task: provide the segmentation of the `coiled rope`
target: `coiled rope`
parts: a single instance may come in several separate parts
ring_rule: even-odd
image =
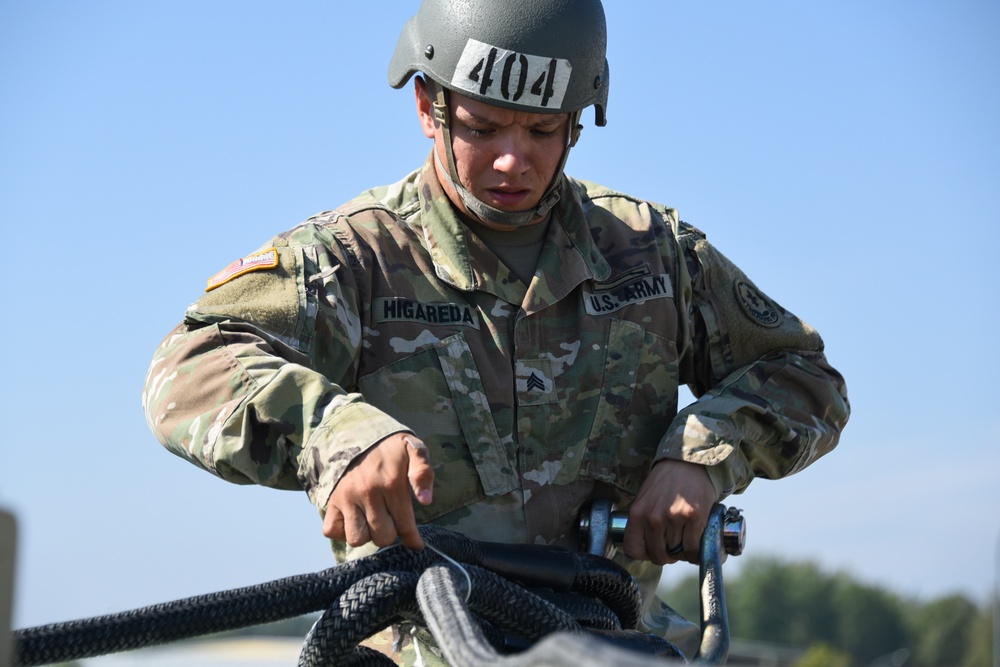
[[[524,653],[508,656],[500,655],[479,629],[479,625],[462,598],[460,578],[446,565],[432,565],[420,578],[417,589],[418,602],[432,634],[439,639],[440,646],[449,664],[460,666],[493,667],[577,667],[584,666],[649,667],[666,664],[663,658],[675,658],[681,663],[687,662],[675,651],[660,651],[652,658],[647,647],[636,644],[631,647],[640,651],[626,650],[619,645],[610,644],[593,635],[570,632],[552,633]]]
[[[589,645],[591,641],[642,649],[647,655],[679,656],[677,649],[663,639],[635,632],[641,605],[636,581],[622,568],[605,558],[543,547],[495,545],[478,542],[440,527],[424,526],[420,529],[425,542],[435,548],[417,553],[398,545],[317,573],[285,578],[259,585],[204,595],[115,614],[15,631],[16,666],[43,665],[130,650],[292,618],[317,611],[325,611],[305,639],[299,666],[346,665],[353,667],[394,664],[384,655],[357,645],[360,641],[395,623],[406,622],[428,629],[439,644],[445,641],[427,621],[427,599],[441,593],[440,605],[454,606],[456,594],[450,584],[428,583],[418,605],[418,591],[432,571],[434,583],[453,569],[435,550],[462,564],[472,584],[468,602],[460,599],[463,624],[474,623],[479,637],[497,655],[529,645],[556,631]],[[583,661],[577,658],[572,667],[627,663]],[[454,665],[493,664],[455,660]],[[511,565],[507,562],[514,553],[524,557]],[[536,594],[524,586],[551,589]],[[436,612],[435,617],[448,618],[445,612]],[[574,654],[560,647],[562,655]]]

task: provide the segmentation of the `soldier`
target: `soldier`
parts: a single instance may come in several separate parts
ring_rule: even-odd
[[[587,502],[604,497],[631,511],[622,559],[636,575],[650,604],[662,564],[696,559],[711,504],[746,488],[755,476],[778,478],[800,470],[834,447],[850,412],[842,378],[827,362],[818,333],[772,300],[672,209],[566,176],[562,169],[580,134],[582,112],[593,105],[597,126],[604,126],[609,84],[604,13],[599,0],[426,0],[404,28],[389,67],[389,84],[398,89],[413,78],[417,115],[433,147],[424,165],[393,185],[377,187],[278,236],[208,280],[207,289],[156,351],[143,396],[148,423],[166,448],[228,481],[304,490],[324,515],[323,528],[341,560],[399,540],[412,549],[424,547],[415,525],[434,522],[485,540],[577,546],[576,517]],[[687,384],[700,400],[678,412],[677,388]],[[656,628],[658,605],[648,604],[646,624]]]

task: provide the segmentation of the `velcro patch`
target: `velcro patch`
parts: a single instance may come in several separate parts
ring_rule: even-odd
[[[478,330],[480,326],[478,314],[475,309],[466,304],[457,303],[426,303],[404,298],[391,298],[381,297],[374,300],[373,317],[374,321],[378,323],[401,321],[450,326],[462,326],[471,327]]]
[[[742,280],[736,282],[734,287],[741,306],[748,317],[759,325],[769,328],[778,327],[783,320],[779,308],[751,284]]]
[[[454,72],[451,84],[456,89],[499,101],[512,102],[521,105],[543,109],[559,110],[571,78],[572,66],[569,60],[519,53],[469,38]]]
[[[614,312],[630,305],[652,299],[669,298],[673,297],[673,290],[669,274],[647,276],[622,285],[617,285],[610,289],[597,289],[593,292],[587,290],[583,291],[585,307],[589,315],[602,315]]]
[[[515,384],[518,396],[517,400],[520,405],[538,405],[551,404],[558,401],[558,393],[555,389],[554,376],[551,359],[517,359],[515,366]]]
[[[205,291],[210,291],[224,284],[237,277],[253,271],[276,268],[279,264],[278,253],[274,247],[248,256],[234,262],[218,273],[208,279]]]

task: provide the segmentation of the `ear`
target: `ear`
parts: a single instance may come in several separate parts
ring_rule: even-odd
[[[427,85],[424,79],[420,75],[414,78],[414,87],[416,106],[421,128],[426,137],[431,139],[435,139],[435,131],[437,124],[434,118],[433,109],[433,105]]]

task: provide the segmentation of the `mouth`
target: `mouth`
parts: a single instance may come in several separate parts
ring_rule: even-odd
[[[497,208],[504,209],[517,209],[524,206],[531,193],[531,189],[526,189],[511,187],[498,187],[496,188],[487,188],[486,193],[492,201],[490,203]]]

